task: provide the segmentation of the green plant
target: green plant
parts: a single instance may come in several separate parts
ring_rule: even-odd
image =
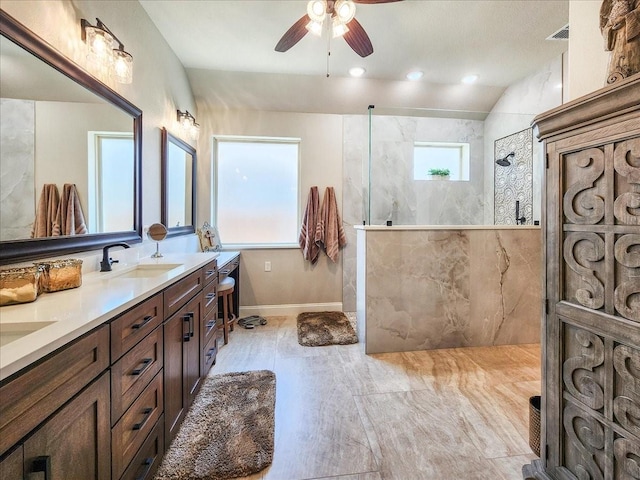
[[[439,169],[435,168],[437,169],[430,169],[428,170],[428,174],[434,176],[449,176],[450,174],[450,170],[448,169]]]

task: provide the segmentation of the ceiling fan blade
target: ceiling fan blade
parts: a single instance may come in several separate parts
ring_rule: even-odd
[[[305,36],[307,32],[306,26],[310,21],[310,16],[305,15],[291,26],[289,30],[284,34],[277,44],[275,50],[279,52],[284,52],[291,48]]]
[[[349,46],[359,55],[363,58],[373,53],[373,46],[367,34],[361,24],[354,18],[348,24],[349,31],[345,33],[343,37]]]
[[[403,0],[352,0],[355,2],[353,3],[366,4],[376,4],[389,3],[401,1]]]

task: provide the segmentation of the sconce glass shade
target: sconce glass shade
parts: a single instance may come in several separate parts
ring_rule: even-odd
[[[123,50],[113,50],[114,58],[114,67],[112,71],[115,79],[119,82],[124,84],[128,84],[132,83],[133,59],[131,55]]]
[[[356,9],[354,2],[351,0],[337,0],[334,7],[334,10],[336,13],[337,18],[339,18],[340,22],[346,25],[355,17]]]
[[[314,35],[319,36],[323,35],[322,34],[323,24],[322,22],[318,22],[314,20],[311,20],[306,26],[307,30]]]
[[[89,48],[89,54],[98,61],[111,61],[113,48],[115,43],[113,36],[104,30],[97,27],[88,26],[85,27],[86,43]]]
[[[100,19],[96,18],[96,26],[91,25],[87,20],[81,18],[81,23],[83,39],[89,50],[87,57],[91,70],[98,74],[101,79],[111,78],[121,83],[132,84],[133,60],[132,55],[125,51],[122,43]]]
[[[181,129],[185,135],[189,136],[192,140],[197,140],[199,136],[200,125],[195,121],[195,117],[187,111],[183,112],[177,109],[177,119]]]
[[[333,18],[332,30],[332,34],[333,38],[340,37],[342,36],[349,31],[349,29],[346,24],[345,24],[339,20],[337,16]]]
[[[312,21],[319,22],[321,25],[326,15],[327,4],[326,0],[310,0],[307,5],[307,14]]]

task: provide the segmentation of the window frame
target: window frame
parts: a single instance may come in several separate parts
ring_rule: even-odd
[[[427,148],[432,147],[457,149],[460,153],[458,162],[459,162],[460,179],[454,179],[450,178],[449,181],[458,182],[470,182],[470,144],[467,142],[449,142],[427,141],[415,141],[413,147],[413,154],[414,168],[415,169],[416,148]],[[415,178],[415,170],[414,170],[413,179],[415,181],[433,181],[427,178]]]
[[[213,207],[211,214],[212,220],[212,225],[217,225],[219,204],[218,200],[219,188],[219,176],[218,172],[219,162],[219,151],[218,147],[221,142],[248,143],[261,144],[292,144],[297,145],[297,150],[296,167],[297,171],[296,180],[297,191],[296,200],[296,231],[299,232],[301,221],[301,203],[302,199],[301,182],[301,151],[302,139],[297,137],[254,136],[244,135],[219,135],[213,134],[212,139],[211,150],[212,154],[211,185],[212,185],[210,202]],[[224,242],[224,237],[220,236],[223,243],[223,248],[228,249],[240,249],[244,250],[257,249],[295,249],[299,248],[298,238],[297,233],[292,242],[270,243],[234,243]]]

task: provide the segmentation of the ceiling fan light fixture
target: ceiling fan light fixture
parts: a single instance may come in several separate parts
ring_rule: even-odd
[[[332,37],[335,38],[340,37],[346,34],[349,30],[349,29],[346,24],[340,21],[337,16],[333,18],[332,29]]]
[[[326,15],[327,4],[326,0],[310,0],[307,5],[307,14],[311,19],[312,21],[319,22],[321,25]]]
[[[311,20],[306,26],[307,30],[314,35],[319,36],[323,35],[322,34],[323,26],[323,22],[319,22],[314,20]]]
[[[343,24],[348,24],[355,17],[356,9],[355,3],[351,0],[337,0],[334,7],[334,12],[336,12],[336,15]]]

